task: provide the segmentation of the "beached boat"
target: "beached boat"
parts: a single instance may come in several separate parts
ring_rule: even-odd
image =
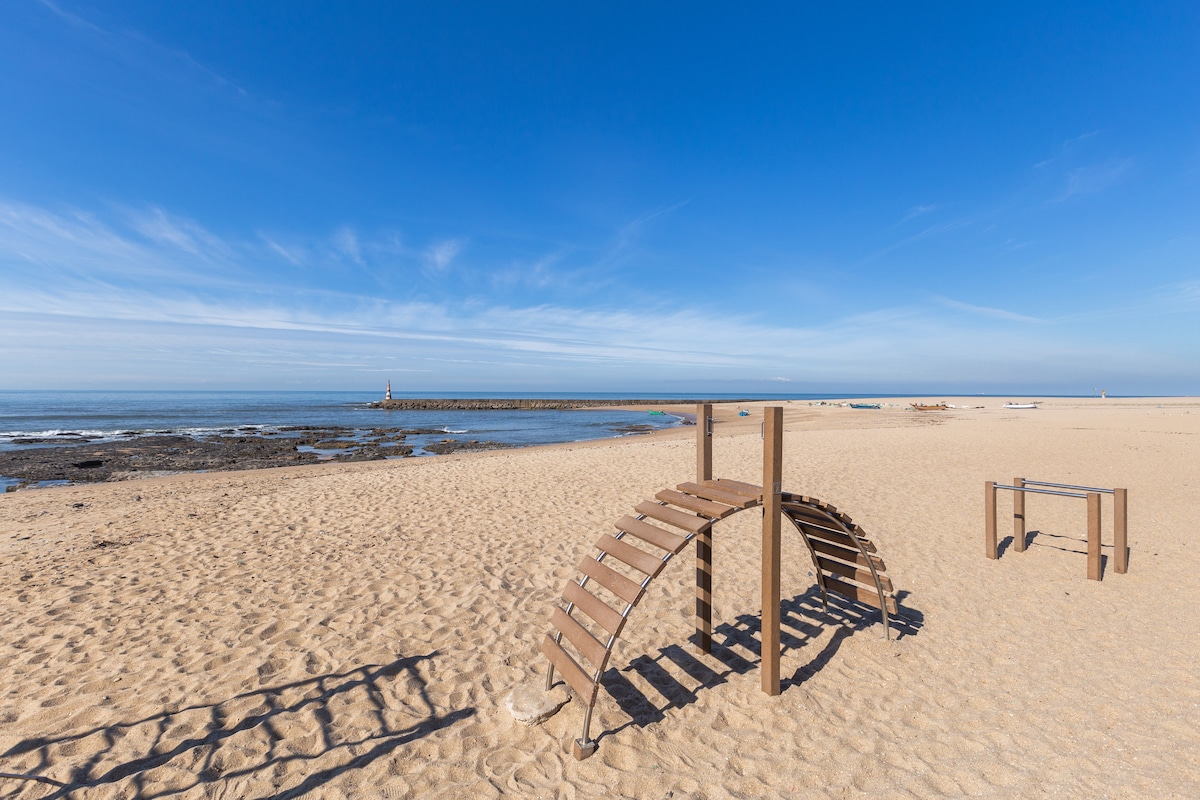
[[[1029,403],[1022,403],[1008,402],[1010,403],[1005,403],[1003,407],[1007,409],[1035,409],[1039,407],[1039,403],[1035,402]]]
[[[749,412],[745,410],[739,410],[738,415],[738,416],[742,417],[749,416]]]
[[[849,406],[855,409],[881,409],[881,404],[877,403],[850,403]]]
[[[657,410],[650,410],[647,412],[651,415],[665,415],[665,412]]]
[[[944,403],[934,404],[922,404],[912,403],[911,405],[914,410],[923,411],[936,411],[947,410],[948,406]]]

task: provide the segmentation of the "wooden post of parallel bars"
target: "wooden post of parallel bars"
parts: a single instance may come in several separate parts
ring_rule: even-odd
[[[696,629],[695,644],[701,653],[711,653],[712,611],[712,526],[697,535],[696,546]],[[712,443],[711,426],[712,404],[698,404],[696,413],[697,443],[697,484],[712,479]]]
[[[987,559],[998,559],[996,496],[995,483],[991,481],[985,481],[985,546]]]
[[[1088,492],[1087,497],[1087,514],[1088,518],[1087,539],[1087,579],[1101,581],[1101,517],[1100,494],[1095,492]]]
[[[712,404],[698,404],[696,414],[697,438],[697,482],[701,483],[712,479],[713,452],[711,427],[712,409]]]
[[[762,566],[762,690],[772,696],[780,694],[781,604],[780,573],[781,537],[782,431],[782,407],[764,408],[764,424]]]
[[[1115,571],[1120,574],[1126,573],[1128,565],[1127,530],[1127,489],[1117,487],[1114,491],[1114,529]]]
[[[1025,502],[1025,492],[1019,491],[1014,491],[1013,520],[1013,533],[1015,550],[1019,552],[1025,551],[1026,547]],[[1025,487],[1023,477],[1016,477],[1013,485],[1019,488]]]

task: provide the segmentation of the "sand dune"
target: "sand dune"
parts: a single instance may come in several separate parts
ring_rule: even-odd
[[[545,675],[537,649],[558,594],[594,541],[637,502],[695,475],[691,428],[646,438],[424,459],[196,475],[0,495],[0,798],[85,797],[675,797],[1194,797],[1200,782],[1200,554],[1200,401],[1050,401],[1037,410],[864,411],[791,403],[785,409],[784,488],[826,500],[851,514],[880,546],[908,619],[886,642],[874,611],[845,602],[823,612],[802,542],[785,536],[783,693],[772,699],[759,691],[758,516],[745,513],[716,526],[713,654],[700,656],[690,644],[693,586],[690,562],[666,570],[636,611],[604,679],[592,726],[600,750],[585,762],[570,757],[583,709],[573,702],[540,727],[517,726],[502,704],[509,689]],[[1018,477],[1130,489],[1130,572],[1085,580],[1083,501],[1036,497],[1027,502],[1030,549],[987,560],[983,544],[983,481]],[[762,471],[757,407],[747,419],[720,406],[714,457],[718,476],[758,482]],[[1106,499],[1104,532],[1111,545],[1111,507]]]

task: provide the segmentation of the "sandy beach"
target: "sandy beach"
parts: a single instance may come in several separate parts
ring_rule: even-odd
[[[1200,546],[1200,398],[1049,400],[1036,410],[1005,410],[996,399],[928,398],[988,407],[912,412],[907,398],[879,411],[785,403],[784,490],[819,497],[851,515],[880,547],[906,619],[886,641],[876,611],[842,602],[823,612],[803,542],[784,535],[782,694],[771,698],[759,691],[759,513],[743,513],[715,527],[714,651],[702,656],[691,644],[694,580],[690,550],[653,583],[616,647],[591,724],[600,749],[585,762],[570,755],[584,710],[574,701],[541,726],[519,726],[503,705],[511,688],[542,681],[547,664],[537,649],[563,586],[600,536],[639,501],[695,477],[694,428],[588,443],[403,460],[186,475],[0,494],[0,798],[487,797],[572,798],[941,797],[1192,798],[1200,791]],[[1111,499],[1103,501],[1104,579],[1086,580],[1084,504],[1072,498],[1032,497],[1026,502],[1030,545],[1022,554],[1011,547],[1010,494],[1000,496],[1001,558],[984,557],[983,483],[1016,477],[1129,490],[1129,572],[1113,571]],[[761,404],[718,405],[714,447],[716,476],[761,482]]]

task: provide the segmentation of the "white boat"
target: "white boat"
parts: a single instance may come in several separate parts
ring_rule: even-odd
[[[1003,408],[1008,409],[1036,409],[1039,407],[1039,403],[1035,402],[1027,403],[1020,403],[1010,402],[1004,404]]]

